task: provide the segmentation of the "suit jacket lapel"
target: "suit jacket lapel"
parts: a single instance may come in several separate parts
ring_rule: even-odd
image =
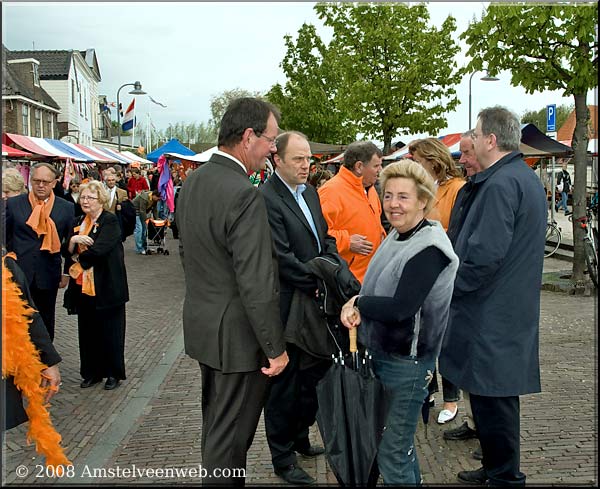
[[[275,189],[286,205],[304,225],[311,234],[314,234],[303,212],[295,198],[290,191],[282,181],[280,177],[275,172],[270,178],[273,182]],[[308,205],[312,215],[316,225],[314,209],[309,205]]]
[[[226,157],[219,154],[212,154],[208,162],[218,164],[229,168],[243,175],[248,178],[247,174],[238,163],[229,158]]]

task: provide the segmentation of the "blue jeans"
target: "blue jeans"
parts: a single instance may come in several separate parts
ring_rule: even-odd
[[[568,211],[567,200],[568,202],[568,196],[567,192],[563,192],[565,191],[561,192],[561,201],[558,205],[558,209],[560,209],[562,208],[565,212]]]
[[[134,236],[136,251],[138,254],[146,250],[146,244],[147,230],[146,223],[142,221],[140,216],[136,214],[136,222],[134,232]]]
[[[435,359],[424,360],[393,354],[372,351],[373,359],[373,369],[378,378],[391,393],[389,412],[385,428],[378,452],[377,463],[385,484],[400,485],[421,485],[421,476],[414,444],[414,437],[424,400],[428,394],[428,385],[431,380],[435,366]]]

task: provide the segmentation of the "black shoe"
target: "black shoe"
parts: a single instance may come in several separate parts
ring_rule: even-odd
[[[90,379],[85,379],[81,382],[80,387],[83,388],[88,388],[102,381],[102,378],[88,378]]]
[[[565,211],[564,215],[567,216],[571,215],[573,213],[570,211]]]
[[[117,379],[113,377],[108,377],[104,386],[105,391],[106,390],[110,390],[114,389],[120,385],[120,381]]]
[[[307,473],[301,468],[293,464],[292,464],[282,468],[275,468],[274,470],[276,475],[280,477],[290,484],[295,485],[308,485],[313,484],[317,481]]]
[[[473,471],[463,471],[459,472],[457,477],[459,481],[463,483],[468,484],[484,485],[488,479],[485,472],[485,470],[482,466],[481,468]]]
[[[465,440],[478,437],[476,431],[469,428],[467,423],[465,421],[462,425],[457,428],[447,430],[443,432],[443,438],[446,440]]]
[[[325,449],[323,447],[319,446],[311,446],[307,449],[296,449],[295,451],[305,457],[313,457],[324,454],[325,453]]]
[[[479,460],[480,461],[483,459],[482,450],[480,446],[479,447],[475,449],[472,455],[475,460]]]

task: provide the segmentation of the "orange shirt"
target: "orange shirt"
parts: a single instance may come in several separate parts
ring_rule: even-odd
[[[345,167],[341,166],[339,173],[318,189],[323,214],[328,224],[329,234],[335,237],[339,254],[347,261],[350,269],[357,279],[362,283],[368,264],[385,236],[385,232],[381,224],[381,203],[374,187],[370,188],[367,195],[362,184],[362,177],[358,177]],[[373,243],[373,251],[368,255],[361,255],[350,251],[350,235],[359,234],[365,236],[367,240]]]
[[[429,219],[440,221],[445,231],[447,231],[449,224],[452,209],[456,200],[457,195],[459,191],[466,182],[463,178],[457,177],[453,177],[442,184],[438,186],[435,205],[426,217]]]

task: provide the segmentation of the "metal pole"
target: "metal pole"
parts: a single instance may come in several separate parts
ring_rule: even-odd
[[[555,168],[556,158],[553,154],[552,159],[552,164],[551,183],[552,190],[551,203],[551,222],[554,223],[555,203],[556,194],[555,191]]]
[[[469,121],[467,130],[473,129],[472,128],[471,124],[472,120],[471,114],[472,112],[472,80],[473,76],[478,72],[476,71],[471,74],[469,80],[468,104],[468,117],[469,115],[468,121]]]
[[[118,152],[122,151],[121,150],[121,133],[120,112],[120,97],[119,99],[120,90],[126,86],[133,86],[135,85],[131,83],[128,83],[124,84],[118,89],[117,94],[117,119],[118,125],[117,129],[118,135]]]

